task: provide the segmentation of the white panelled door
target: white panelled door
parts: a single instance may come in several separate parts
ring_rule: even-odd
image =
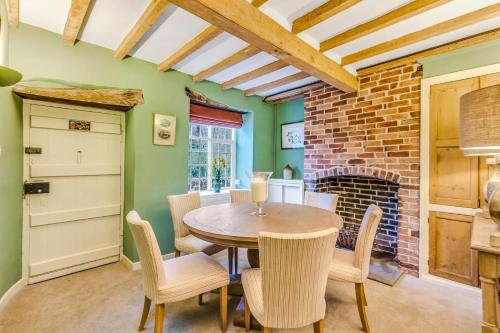
[[[28,282],[33,283],[119,260],[121,243],[123,137],[124,115],[118,112],[39,102],[25,101],[24,109],[25,125],[25,146],[31,147],[31,153],[25,152],[25,178],[28,183],[49,182],[49,193],[27,194],[25,201],[25,248],[25,258],[28,262]]]

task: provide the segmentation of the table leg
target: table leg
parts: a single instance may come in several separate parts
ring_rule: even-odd
[[[497,313],[498,296],[496,264],[496,255],[479,252],[479,272],[481,284],[482,294],[483,322],[482,320],[482,333],[499,333]]]
[[[259,250],[257,249],[248,249],[247,252],[247,256],[249,263],[252,268],[258,268],[260,267],[259,258]]]

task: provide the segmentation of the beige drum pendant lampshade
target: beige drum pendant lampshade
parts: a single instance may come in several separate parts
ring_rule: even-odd
[[[495,85],[470,92],[461,97],[460,106],[460,147],[463,151],[465,155],[489,155],[500,154],[500,85]]]

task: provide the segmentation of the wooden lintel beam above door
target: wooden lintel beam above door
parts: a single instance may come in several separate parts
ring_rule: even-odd
[[[251,71],[238,76],[221,84],[220,85],[221,89],[225,90],[231,88],[235,86],[249,81],[261,76],[265,75],[283,68],[289,66],[288,64],[280,60],[277,60],[273,62]]]
[[[158,65],[158,71],[166,71],[174,66],[180,62],[194,52],[221,34],[223,31],[218,28],[211,25],[204,30],[193,39],[191,40],[173,54],[166,59]]]
[[[138,20],[123,40],[116,50],[114,54],[116,58],[121,59],[125,58],[128,53],[134,48],[139,41],[150,28],[163,13],[168,6],[170,2],[166,0],[152,0],[148,5]]]
[[[275,21],[250,4],[240,0],[171,0],[172,3],[207,21],[225,31],[243,40],[259,49],[272,55],[293,66],[334,86],[343,91],[350,92],[357,90],[357,78],[337,63],[312,47],[294,34],[283,27]]]
[[[362,1],[363,0],[329,0],[327,2],[293,21],[292,32],[297,34],[306,30],[314,26],[339,13],[349,8]]]
[[[261,51],[254,46],[250,45],[218,63],[208,68],[193,76],[193,80],[196,82],[202,81],[208,77],[216,74],[222,71],[227,68],[232,66],[257,54]]]
[[[310,75],[304,72],[300,72],[295,74],[267,83],[251,88],[244,91],[245,96],[250,96],[260,92],[262,92],[282,86],[291,83],[310,77]]]
[[[324,52],[336,47],[367,35],[407,19],[451,1],[452,0],[419,0],[417,1],[413,1],[373,20],[369,21],[323,41],[320,45],[320,51]]]
[[[92,0],[72,0],[71,5],[66,22],[63,34],[63,41],[68,44],[74,45],[82,28],[85,19],[89,12],[90,7]]]
[[[19,25],[19,0],[5,0],[5,2],[7,13],[9,25],[13,27],[18,27]]]
[[[434,25],[406,35],[388,41],[346,56],[342,58],[342,65],[348,65],[366,59],[412,44],[468,26],[479,22],[500,16],[500,3],[499,3],[475,11]]]

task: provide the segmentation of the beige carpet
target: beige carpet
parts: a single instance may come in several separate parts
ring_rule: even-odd
[[[41,332],[54,333],[61,332],[136,332],[142,308],[141,273],[128,271],[120,262],[26,287],[15,296],[0,315],[0,333]],[[369,280],[366,285],[368,307],[367,312],[372,332],[459,333],[469,333],[480,332],[481,314],[481,302],[479,293],[426,281],[406,275],[396,286],[391,287]],[[199,307],[195,298],[167,306],[165,332],[220,332],[218,325],[218,295],[209,295],[205,305]],[[355,303],[354,287],[348,284],[329,282],[327,289],[327,312],[325,324],[325,332],[361,332],[361,326]],[[145,332],[153,332],[153,314],[151,311]],[[231,298],[229,306],[230,315],[237,305],[238,298]],[[234,327],[230,324],[228,332],[244,332],[244,329]],[[292,331],[294,332],[312,332],[312,326]],[[246,266],[242,255],[242,267]],[[222,254],[217,256],[225,262]]]

